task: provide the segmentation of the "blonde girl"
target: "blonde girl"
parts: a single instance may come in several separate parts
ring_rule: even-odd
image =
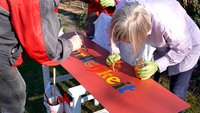
[[[126,0],[123,0],[120,5],[123,6],[116,11],[113,16],[110,27],[110,34],[111,42],[114,43],[121,42],[121,41],[130,43],[133,47],[135,53],[131,56],[136,58],[136,54],[143,48],[144,44],[149,44],[156,48],[154,55],[154,61],[146,61],[144,67],[138,70],[139,78],[145,80],[149,78],[157,72],[162,72],[168,69],[168,73],[170,80],[170,90],[182,99],[185,99],[186,92],[188,88],[193,69],[197,62],[200,55],[200,31],[198,27],[195,23],[186,12],[182,6],[175,0],[139,0],[127,3],[126,4]],[[117,61],[112,59],[112,55],[107,57],[107,62],[111,63]],[[155,77],[160,75],[156,73]]]

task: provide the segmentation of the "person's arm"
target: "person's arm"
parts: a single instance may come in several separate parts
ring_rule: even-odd
[[[187,35],[189,35],[188,32],[184,32],[184,29],[182,28],[175,30],[176,29],[170,30],[166,28],[165,27],[163,34],[163,40],[165,40],[167,46],[169,46],[169,50],[164,56],[160,58],[155,61],[159,68],[159,71],[162,72],[166,70],[167,68],[167,67],[175,65],[183,61],[183,60],[192,48],[192,39]]]
[[[195,36],[192,31],[195,25],[191,23],[195,23],[193,21],[186,12],[184,8],[176,1],[168,1],[168,4],[165,4],[161,1],[159,6],[150,10],[151,14],[156,14],[152,16],[152,21],[155,20],[155,25],[157,25],[157,28],[153,28],[152,32],[153,31],[154,31],[159,28],[160,28],[160,34],[164,37],[156,37],[160,39],[154,40],[154,41],[158,43],[157,48],[157,49],[162,48],[166,48],[170,51],[160,52],[165,54],[164,55],[164,56],[156,60],[156,64],[158,65],[160,73],[167,69],[167,67],[172,66],[179,65],[179,67],[182,68],[188,68],[186,67],[180,67],[183,66],[178,64],[180,63],[183,64],[188,63],[186,62],[190,60],[192,61],[196,59],[192,59],[193,57],[192,52],[197,52],[195,51],[190,51],[193,50],[195,46],[193,45],[196,44],[197,46],[196,39],[192,36]],[[152,3],[147,9],[157,6],[156,3]],[[159,32],[154,33],[159,35]],[[162,44],[158,42],[163,42],[163,44]],[[165,50],[160,50],[163,51]]]
[[[33,0],[17,0],[19,1],[9,2],[11,18],[11,20],[14,30],[22,46],[31,58],[32,58],[38,62],[45,65],[55,65],[59,64],[60,61],[65,59],[69,56],[72,51],[73,47],[72,43],[68,40],[62,38],[58,38],[58,33],[60,28],[58,19],[54,11],[55,5],[53,0],[42,0],[44,1],[37,0],[31,1]]]
[[[157,34],[159,36],[158,34],[162,34],[164,36],[160,37],[154,38],[158,40],[152,40],[156,43],[157,47],[158,48],[155,48],[160,50],[155,50],[158,52],[153,55],[164,54],[164,56],[157,56],[161,58],[159,58],[154,61],[145,61],[144,66],[143,68],[137,70],[140,76],[137,78],[141,78],[141,80],[145,80],[149,78],[158,70],[160,73],[166,70],[169,66],[173,66],[178,64],[184,60],[188,54],[192,49],[192,42],[191,38],[186,35],[188,34],[183,32],[181,33],[180,34],[181,29],[177,29],[180,31],[170,30],[165,30],[168,28],[162,29],[162,26],[158,31],[160,30],[161,31],[163,30],[164,32],[157,32]],[[159,47],[160,45],[160,48]]]
[[[191,40],[189,39],[185,39],[181,40],[171,45],[169,46],[171,46],[169,52],[166,53],[165,56],[164,56],[160,58],[155,61],[159,68],[159,72],[162,72],[166,70],[167,68],[167,67],[175,65],[181,62],[182,62],[185,57],[189,52],[192,49],[191,44]]]

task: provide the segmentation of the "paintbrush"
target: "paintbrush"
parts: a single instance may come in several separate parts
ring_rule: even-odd
[[[84,39],[82,39],[83,43],[83,47],[87,52],[88,50],[84,42]],[[78,36],[77,32],[74,33],[79,37],[79,34]]]
[[[53,86],[54,99],[54,105],[56,105],[57,104],[56,99],[57,101],[56,96],[56,70],[54,66],[53,69],[53,84],[54,88]]]
[[[112,68],[113,71],[115,71],[115,66],[114,68],[115,64],[116,63],[113,63]]]
[[[113,40],[110,40],[111,46],[112,59],[113,59],[114,51],[113,53],[113,48],[114,44]],[[113,60],[112,69],[114,72],[115,70],[115,62]]]
[[[52,105],[50,102],[48,97],[46,93],[44,93],[46,99],[48,104],[51,105]]]
[[[112,66],[112,70],[115,71],[115,62],[113,62]],[[112,52],[112,56],[113,58],[113,54]]]

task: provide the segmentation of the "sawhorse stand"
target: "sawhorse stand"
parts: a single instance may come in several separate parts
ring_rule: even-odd
[[[94,105],[99,105],[99,102],[90,94],[86,95],[87,90],[81,85],[77,85],[77,86],[72,87],[67,90],[67,93],[72,97],[72,101],[70,103],[71,108],[72,106],[73,113],[81,113],[81,103],[83,103],[90,100],[94,99]],[[45,88],[50,82],[51,84],[53,80],[50,76],[50,71],[48,66],[46,66],[42,65],[43,76],[44,86],[44,90],[45,92]],[[73,78],[70,74],[66,74],[61,76],[56,76],[56,83],[57,83],[67,80],[73,79]],[[94,113],[108,113],[108,111],[104,109],[96,112]],[[59,90],[58,91],[60,94]],[[85,95],[87,96],[82,96]]]

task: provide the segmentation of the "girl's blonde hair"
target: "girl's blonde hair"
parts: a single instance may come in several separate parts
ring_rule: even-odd
[[[135,2],[131,4],[127,4],[123,7],[117,10],[114,14],[111,21],[110,29],[111,45],[113,41],[115,42],[124,41],[130,43],[133,47],[134,52],[134,56],[135,56],[144,44],[146,41],[147,37],[147,33],[150,31],[151,27],[151,17],[150,15],[143,5],[142,5],[137,2]]]

